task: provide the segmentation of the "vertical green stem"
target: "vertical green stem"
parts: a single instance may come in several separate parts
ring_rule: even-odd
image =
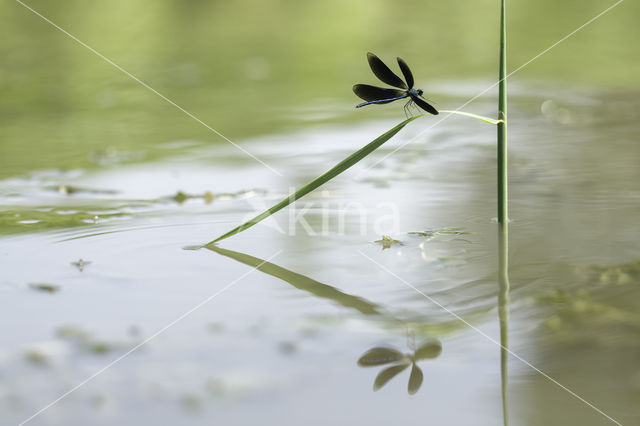
[[[499,79],[499,101],[498,106],[500,123],[497,125],[498,189],[498,222],[502,224],[508,222],[508,186],[507,163],[507,104],[506,79],[506,0],[501,0],[500,35]]]
[[[498,312],[500,328],[501,362],[501,379],[503,418],[504,426],[508,426],[509,422],[508,407],[508,358],[509,354],[508,349],[509,301],[509,293],[510,287],[508,270],[509,252],[508,223],[499,223],[499,242],[498,240],[499,252],[498,279],[499,283],[498,304]]]
[[[500,29],[499,78],[499,99],[498,106],[499,114],[498,118],[502,121],[497,125],[498,189],[499,252],[499,290],[498,305],[500,328],[501,358],[501,379],[503,414],[503,421],[505,426],[509,425],[508,404],[508,336],[509,308],[509,292],[510,286],[508,272],[508,244],[509,240],[508,231],[508,199],[507,124],[506,61],[506,0],[501,0]]]

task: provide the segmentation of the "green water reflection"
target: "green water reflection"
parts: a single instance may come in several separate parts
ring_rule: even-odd
[[[380,307],[375,304],[357,296],[346,294],[334,287],[321,283],[306,276],[281,267],[265,260],[247,254],[221,248],[221,247],[211,245],[204,248],[225,256],[226,256],[250,266],[262,272],[276,277],[288,283],[296,288],[312,294],[317,297],[331,300],[345,307],[354,309],[363,314],[368,315],[381,315]]]
[[[503,410],[503,420],[504,426],[509,426],[509,416],[508,403],[509,399],[508,392],[509,373],[508,369],[509,355],[509,293],[510,289],[509,274],[509,222],[498,224],[498,283],[499,287],[498,294],[498,315],[500,326],[500,360],[502,404]]]

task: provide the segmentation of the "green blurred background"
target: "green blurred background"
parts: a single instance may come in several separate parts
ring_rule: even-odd
[[[159,1],[53,1],[33,0],[25,3],[234,141],[262,134],[285,132],[313,122],[345,122],[367,117],[352,110],[358,100],[350,90],[353,83],[374,83],[364,55],[371,50],[392,64],[396,55],[404,58],[412,67],[418,81],[440,108],[456,108],[438,86],[460,87],[463,100],[477,93],[465,90],[465,81],[493,83],[497,75],[498,1],[463,0],[454,2],[402,0],[392,1]],[[155,147],[168,141],[195,140],[205,143],[219,143],[223,140],[16,2],[9,1],[0,3],[0,139],[0,177],[9,177],[38,169],[92,167],[111,152],[143,152],[147,160],[164,154]],[[539,81],[571,86],[634,91],[638,88],[639,57],[632,52],[640,34],[637,23],[640,7],[637,2],[626,1],[514,75],[510,82]],[[515,69],[610,6],[614,1],[592,0],[545,1],[511,1],[508,5],[508,68]]]

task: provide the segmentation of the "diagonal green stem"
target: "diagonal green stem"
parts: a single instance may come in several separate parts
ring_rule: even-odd
[[[444,113],[455,114],[469,117],[474,118],[489,124],[498,124],[502,122],[502,120],[498,120],[483,116],[476,114],[455,110],[440,110],[439,113]]]
[[[424,114],[412,117],[402,122],[380,136],[342,161],[325,173],[308,184],[293,193],[269,209],[261,213],[255,217],[204,245],[204,247],[218,242],[241,232],[251,227],[297,200],[340,174],[358,162],[378,148],[396,134],[410,122],[425,115]]]

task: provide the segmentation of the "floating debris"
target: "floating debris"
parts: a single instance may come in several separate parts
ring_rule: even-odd
[[[298,349],[297,345],[293,342],[288,341],[278,342],[278,349],[281,354],[286,355],[293,355]]]
[[[258,195],[262,195],[267,192],[263,190],[253,189],[251,190],[243,190],[232,193],[221,193],[215,194],[211,191],[206,191],[200,194],[192,194],[182,191],[178,191],[173,195],[159,198],[157,201],[173,201],[182,204],[187,201],[193,199],[198,199],[202,200],[208,205],[216,199],[220,200],[224,200],[242,198],[249,198]]]
[[[96,195],[112,195],[117,194],[117,191],[111,190],[106,190],[87,188],[80,187],[68,185],[59,185],[55,186],[48,186],[44,189],[55,191],[62,195],[73,195],[77,193],[82,193]]]
[[[85,266],[90,264],[93,262],[89,261],[86,261],[81,258],[79,260],[75,262],[71,262],[71,265],[76,266],[79,270],[81,272],[83,271]]]
[[[212,333],[216,334],[220,333],[224,331],[224,324],[221,322],[213,322],[208,324],[207,325],[207,330]]]
[[[208,204],[212,202],[214,198],[214,194],[210,191],[204,191],[206,192],[203,195],[204,202]]]
[[[81,350],[97,355],[103,355],[111,352],[115,350],[122,350],[133,346],[136,342],[118,342],[94,339],[87,331],[75,326],[61,326],[56,331],[56,337],[72,342]]]
[[[381,240],[377,240],[373,242],[376,243],[380,243],[382,246],[382,250],[390,248],[393,245],[404,245],[404,243],[398,240],[396,240],[389,236],[385,235],[383,235]]]
[[[45,283],[31,283],[30,282],[29,287],[35,290],[50,293],[52,294],[57,292],[61,290],[61,286],[53,284]]]
[[[180,204],[184,203],[187,199],[192,198],[194,198],[194,196],[187,195],[187,194],[181,191],[178,191],[172,198],[174,199],[173,200]]]
[[[80,328],[73,326],[62,326],[56,329],[56,336],[63,339],[74,340],[84,340],[88,339],[88,333]]]
[[[205,191],[204,193],[200,194],[189,194],[182,191],[178,191],[177,193],[169,198],[171,199],[179,204],[181,204],[190,199],[202,199],[206,204],[210,204],[216,197],[214,196],[213,192],[209,191]],[[238,196],[235,194],[224,194],[227,196],[234,197]]]
[[[105,354],[116,348],[112,345],[106,342],[94,341],[85,342],[85,348],[92,353],[100,355]]]
[[[194,393],[189,393],[184,395],[181,399],[182,405],[184,409],[190,412],[196,412],[200,411],[203,407],[204,402],[203,398],[199,395]]]
[[[47,356],[43,352],[36,350],[28,350],[24,355],[26,361],[32,364],[42,366],[48,365],[49,362]]]
[[[219,378],[209,378],[206,383],[205,387],[208,393],[215,396],[224,396],[227,392],[226,386],[223,380]]]
[[[91,396],[90,401],[92,407],[98,409],[104,407],[107,402],[107,398],[105,395],[101,394],[95,394]]]
[[[435,238],[439,236],[456,236],[473,234],[472,232],[464,231],[459,228],[444,228],[440,229],[431,229],[423,231],[409,232],[408,235],[420,236],[429,239]]]

